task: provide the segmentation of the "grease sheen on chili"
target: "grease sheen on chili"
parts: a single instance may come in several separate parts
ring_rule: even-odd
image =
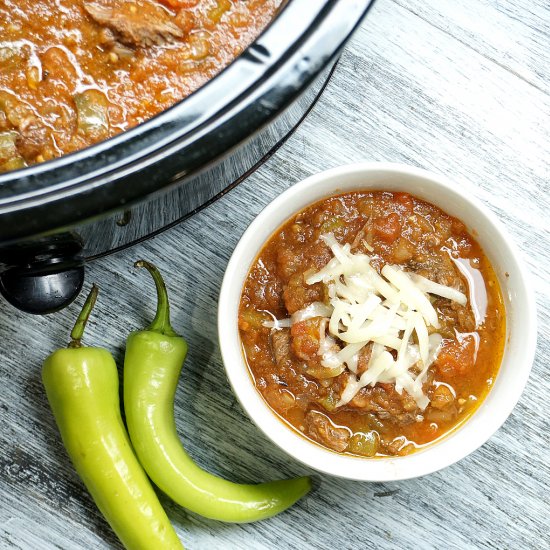
[[[112,136],[150,118],[188,95],[209,80],[243,51],[258,35],[274,16],[283,0],[42,0],[38,3],[31,0],[0,0],[0,171],[11,170],[66,154]]]
[[[462,222],[430,204],[408,194],[376,191],[348,193],[331,197],[310,206],[293,217],[271,236],[251,267],[242,292],[239,315],[239,329],[246,360],[258,390],[269,405],[281,418],[306,437],[331,450],[363,456],[406,455],[441,437],[458,426],[471,415],[490,389],[499,369],[505,342],[505,312],[497,278],[486,256]],[[291,328],[272,329],[264,325],[274,318],[283,319],[315,302],[329,302],[325,283],[306,284],[307,275],[322,269],[332,257],[331,249],[319,237],[332,232],[340,244],[349,243],[353,251],[370,255],[377,272],[386,264],[399,265],[405,270],[460,291],[469,298],[465,307],[445,298],[430,296],[441,326],[438,330],[443,339],[437,358],[430,367],[423,388],[431,403],[422,411],[406,391],[397,392],[394,384],[382,383],[364,387],[347,405],[337,406],[350,372],[325,379],[318,352],[322,317],[317,317],[293,323]],[[367,368],[369,349],[365,347],[358,358],[358,372]]]

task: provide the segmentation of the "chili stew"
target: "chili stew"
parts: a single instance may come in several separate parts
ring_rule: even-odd
[[[239,328],[244,354],[257,389],[276,414],[305,437],[333,451],[368,457],[403,455],[416,451],[456,428],[470,416],[489,391],[499,369],[505,342],[505,312],[497,278],[487,258],[463,223],[430,204],[408,194],[377,191],[347,193],[327,198],[297,213],[270,238],[251,267],[242,292],[239,314]]]
[[[0,0],[0,172],[44,161],[83,148],[141,123],[187,96],[210,79],[242,52],[271,20],[282,3],[278,0],[45,0],[38,3],[28,0]]]

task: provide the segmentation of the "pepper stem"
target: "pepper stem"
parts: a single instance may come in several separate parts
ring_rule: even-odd
[[[145,330],[161,333],[168,336],[177,336],[170,323],[170,312],[167,288],[160,272],[154,265],[144,260],[135,261],[134,267],[143,268],[147,269],[153,278],[157,292],[157,308],[155,317],[152,323]]]
[[[71,340],[67,347],[72,348],[79,348],[82,346],[81,341],[87,323],[97,298],[99,290],[97,286],[93,284],[80,313],[70,334]]]

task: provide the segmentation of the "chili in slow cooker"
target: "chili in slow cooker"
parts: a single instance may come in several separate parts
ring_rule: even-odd
[[[63,155],[105,139],[145,121],[185,97],[205,83],[236,57],[251,43],[274,16],[283,0],[44,0],[38,3],[28,0],[0,0],[0,157],[0,171],[15,169]]]
[[[463,223],[428,203],[404,193],[374,192],[352,192],[322,200],[295,215],[268,240],[251,268],[244,285],[240,304],[239,327],[244,353],[257,388],[270,407],[294,429],[330,450],[364,456],[406,455],[448,433],[471,415],[490,389],[500,365],[505,339],[505,312],[497,278],[485,254]],[[375,330],[386,323],[387,335]],[[409,309],[404,304],[409,299],[414,306]],[[422,320],[432,312],[431,321]]]

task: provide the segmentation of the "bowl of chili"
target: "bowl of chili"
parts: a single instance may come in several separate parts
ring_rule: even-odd
[[[243,234],[227,266],[219,298],[218,327],[221,352],[229,382],[247,414],[272,441],[292,457],[321,472],[354,480],[385,481],[413,478],[433,472],[459,461],[485,443],[510,415],[528,379],[536,344],[536,310],[524,260],[496,217],[485,206],[447,178],[413,167],[387,163],[362,163],[332,169],[295,184],[266,207]]]

